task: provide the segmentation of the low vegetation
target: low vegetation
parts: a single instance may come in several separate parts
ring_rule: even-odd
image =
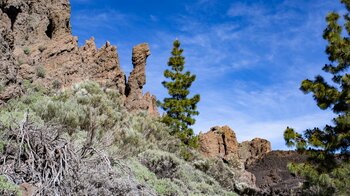
[[[70,89],[60,92],[49,92],[37,86],[24,82],[25,95],[18,99],[10,100],[0,112],[0,150],[1,155],[0,165],[1,175],[6,176],[7,182],[2,177],[0,186],[2,193],[18,193],[18,186],[25,182],[36,186],[33,191],[37,194],[52,195],[60,194],[65,195],[69,194],[78,195],[90,194],[117,195],[133,195],[137,194],[152,195],[236,195],[232,187],[223,187],[210,172],[197,169],[194,163],[205,160],[195,151],[183,144],[179,139],[169,134],[171,130],[166,125],[142,112],[133,114],[126,111],[117,92],[113,90],[100,88],[97,84],[89,82],[77,84]],[[185,159],[181,157],[184,151],[189,156]]]

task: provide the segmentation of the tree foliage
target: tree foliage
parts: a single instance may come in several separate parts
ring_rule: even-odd
[[[347,12],[344,16],[345,23],[342,26],[341,16],[335,12],[330,12],[326,18],[327,26],[323,33],[323,37],[328,43],[326,49],[326,53],[330,62],[323,67],[323,71],[332,75],[332,81],[328,82],[320,75],[316,76],[314,80],[307,79],[303,81],[300,88],[305,94],[312,93],[318,107],[324,110],[330,109],[338,116],[333,119],[333,124],[325,126],[323,129],[320,128],[306,129],[303,134],[296,133],[294,129],[288,127],[284,132],[284,136],[287,146],[292,147],[296,147],[299,151],[303,151],[310,154],[310,158],[309,162],[301,165],[293,164],[289,166],[294,173],[298,173],[306,177],[310,187],[315,186],[319,187],[319,191],[325,194],[342,193],[349,194],[350,186],[349,156],[350,154],[350,74],[347,72],[350,65],[350,18],[349,14],[350,8],[350,0],[342,0],[343,5],[345,5]],[[346,34],[342,33],[345,28]]]
[[[169,97],[164,99],[164,102],[159,105],[165,110],[166,114],[163,116],[162,121],[174,129],[172,134],[180,136],[180,138],[184,143],[192,146],[196,146],[197,139],[194,135],[193,130],[189,127],[195,123],[194,115],[198,115],[199,113],[197,110],[197,104],[200,100],[200,95],[195,95],[191,98],[188,97],[190,93],[189,89],[197,77],[189,72],[190,71],[184,72],[185,58],[182,56],[183,50],[180,46],[179,40],[175,40],[173,44],[172,56],[169,58],[168,65],[172,70],[165,70],[164,75],[167,78],[171,80],[162,82],[163,86],[168,89]]]

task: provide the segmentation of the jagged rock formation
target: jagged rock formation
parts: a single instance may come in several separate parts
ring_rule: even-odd
[[[159,115],[159,114],[156,108],[156,100],[155,96],[151,96],[148,92],[143,97],[142,91],[143,87],[146,83],[146,76],[145,71],[147,57],[151,54],[148,44],[144,43],[134,47],[132,53],[132,61],[134,68],[129,77],[126,85],[126,89],[125,94],[127,98],[126,103],[127,108],[131,111],[138,109],[148,110],[151,115]]]
[[[117,88],[119,92],[124,98],[126,106],[132,111],[137,110],[147,110],[154,115],[158,115],[155,98],[148,93],[142,98],[142,87],[146,84],[145,69],[147,56],[150,54],[148,46],[145,43],[135,47],[133,51],[133,62],[135,70],[131,73],[130,80],[127,84],[125,75],[121,69],[116,47],[107,42],[102,48],[97,49],[93,38],[87,41],[85,45],[79,48],[77,37],[72,36],[70,21],[70,5],[69,0],[59,0],[55,1],[43,0],[30,0],[26,1],[14,0],[0,0],[0,46],[1,52],[0,83],[0,101],[5,102],[10,99],[18,96],[22,94],[22,85],[25,80],[42,85],[48,88],[56,88],[56,89],[68,87],[75,83],[87,80],[92,80],[97,82],[103,86],[109,88]]]

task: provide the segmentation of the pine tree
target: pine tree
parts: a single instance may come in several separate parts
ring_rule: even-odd
[[[319,128],[307,129],[303,135],[296,132],[291,128],[287,128],[284,133],[287,146],[295,146],[299,151],[303,151],[310,155],[310,159],[307,163],[299,164],[289,164],[291,171],[301,174],[306,177],[310,186],[318,186],[323,194],[350,194],[350,165],[349,161],[350,151],[350,74],[347,72],[350,65],[350,19],[349,15],[350,7],[350,0],[344,0],[340,1],[345,5],[348,13],[344,15],[345,25],[343,26],[339,24],[340,15],[335,12],[329,13],[326,19],[328,25],[324,31],[323,38],[329,42],[326,51],[330,63],[325,65],[322,69],[326,72],[332,74],[332,85],[321,76],[316,76],[314,80],[304,80],[301,85],[300,89],[305,93],[312,93],[318,107],[324,110],[330,109],[338,116],[333,119],[333,124],[325,126],[323,129]],[[344,26],[348,37],[344,37],[342,31]]]
[[[179,40],[175,40],[173,44],[172,56],[169,58],[168,65],[172,70],[165,70],[164,74],[165,78],[171,79],[168,81],[163,81],[162,83],[164,87],[168,89],[169,98],[165,98],[163,103],[160,103],[160,105],[166,113],[162,119],[163,122],[171,127],[173,131],[171,134],[179,136],[183,143],[192,146],[197,146],[197,137],[195,137],[193,131],[189,126],[194,125],[195,121],[194,116],[200,114],[197,110],[197,104],[200,100],[200,95],[195,95],[191,98],[188,97],[190,93],[189,89],[196,78],[196,76],[187,71],[188,72],[184,72],[185,58],[182,56],[183,50],[180,46]]]

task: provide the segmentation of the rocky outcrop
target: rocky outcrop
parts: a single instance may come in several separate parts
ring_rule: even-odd
[[[258,138],[256,138],[251,141],[245,141],[239,144],[238,156],[240,160],[242,160],[246,166],[251,164],[265,156],[267,153],[271,152],[271,143],[268,141],[264,139]]]
[[[108,42],[98,50],[93,38],[87,41],[85,45],[81,47],[78,46],[78,38],[73,36],[71,32],[70,17],[70,5],[69,0],[59,0],[55,1],[43,0],[30,0],[26,1],[14,0],[0,0],[0,71],[0,104],[10,99],[22,95],[22,84],[25,80],[42,85],[45,87],[55,89],[68,87],[75,83],[87,80],[92,80],[107,88],[116,88],[124,99],[127,107],[130,111],[141,110],[146,110],[150,112],[154,115],[159,115],[157,109],[155,102],[156,98],[148,93],[142,96],[142,88],[146,82],[145,69],[147,56],[151,55],[147,44],[142,44],[134,48],[133,53],[133,59],[134,69],[129,78],[130,82],[126,83],[126,79],[125,75],[121,69],[116,47],[112,45]]]
[[[256,180],[254,175],[246,170],[245,166],[247,161],[249,160],[249,162],[262,157],[271,149],[270,143],[265,140],[259,139],[255,139],[249,142],[244,142],[241,144],[238,143],[236,136],[234,132],[230,127],[226,126],[221,127],[217,126],[210,129],[210,131],[204,134],[200,134],[199,136],[200,152],[205,156],[209,158],[215,158],[220,159],[231,167],[234,168],[235,172],[234,179],[231,179],[236,183],[235,186],[243,193],[245,189],[254,190],[256,181]]]
[[[238,144],[235,133],[233,131],[230,127],[226,126],[221,127],[217,126],[212,128],[211,127],[210,131],[204,134],[200,134],[199,137],[200,149],[201,153],[207,157],[212,157],[221,158],[227,161],[228,160],[233,156],[237,155],[238,149]]]
[[[235,132],[231,128],[227,126],[220,127],[213,127],[210,131],[204,134],[200,134],[199,137],[200,149],[202,154],[207,157],[212,157],[221,158],[226,161],[229,161],[233,159],[237,159],[245,165],[253,163],[255,161],[260,159],[269,152],[271,151],[271,146],[270,142],[264,139],[256,138],[251,141],[245,141],[241,143],[238,143]]]
[[[159,116],[159,114],[156,105],[156,98],[147,93],[143,96],[142,90],[144,85],[146,84],[146,62],[147,58],[151,53],[148,44],[144,43],[138,45],[133,48],[132,55],[133,71],[131,72],[126,85],[126,89],[125,93],[126,97],[126,105],[129,111],[133,111],[139,109],[148,110],[151,115]]]
[[[207,157],[221,159],[230,166],[234,168],[237,173],[235,180],[249,184],[251,188],[254,183],[258,190],[254,195],[301,195],[300,185],[305,181],[301,178],[291,174],[287,167],[289,162],[300,163],[306,161],[307,156],[294,151],[272,151],[270,142],[264,139],[256,138],[251,141],[245,141],[241,143],[238,143],[234,132],[229,127],[226,126],[222,127],[213,127],[209,132],[199,135],[200,150],[203,155]]]
[[[11,31],[11,22],[7,15],[3,10],[6,11],[6,9],[2,8],[0,2],[0,8],[1,6],[0,13],[0,106],[4,100],[8,100],[12,97],[18,96],[21,92],[20,88],[18,88],[18,82],[16,77],[18,73],[18,66],[14,62],[13,49],[14,51],[14,38],[10,31]]]

